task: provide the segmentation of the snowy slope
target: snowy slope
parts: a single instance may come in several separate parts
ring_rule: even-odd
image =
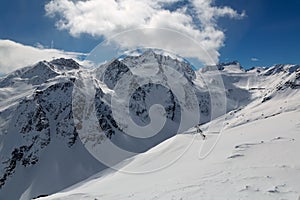
[[[96,187],[102,185],[102,179],[110,177],[128,177],[112,170],[101,171],[109,166],[130,171],[147,171],[159,168],[178,157],[178,152],[184,152],[194,136],[189,134],[174,136],[178,133],[195,131],[188,129],[198,123],[203,124],[202,129],[210,133],[201,156],[209,152],[214,143],[219,140],[219,131],[223,128],[229,133],[240,127],[271,120],[275,116],[292,116],[296,119],[299,113],[295,111],[299,106],[299,65],[280,65],[269,68],[256,68],[249,71],[243,70],[237,62],[207,67],[195,72],[189,64],[169,55],[161,55],[151,50],[138,55],[115,59],[95,69],[86,69],[70,59],[59,59],[49,62],[43,61],[16,71],[0,79],[0,199],[26,199],[55,193],[96,173],[102,171],[94,181]],[[215,150],[217,156],[210,155],[214,162],[218,162],[225,152]],[[203,142],[198,137],[190,149],[198,148]],[[93,195],[103,195],[92,189],[88,189],[86,198]],[[137,179],[133,186],[138,191],[143,191],[142,186]],[[186,154],[180,159],[192,160],[192,154],[199,150]],[[76,199],[77,190],[83,190],[76,186],[70,198]],[[209,173],[215,166],[207,165],[203,173]],[[128,118],[132,119],[134,127],[122,122]],[[178,164],[188,168],[193,166],[179,160]],[[128,152],[123,153],[111,147],[116,146]],[[189,184],[189,174],[182,184]],[[169,173],[167,167],[165,174],[157,174],[165,177]],[[150,138],[148,134],[153,132],[157,133]],[[107,181],[117,185],[113,179]],[[117,195],[124,195],[121,189]],[[178,172],[179,166],[172,169]],[[145,175],[152,178],[153,173]],[[244,140],[241,136],[235,140]],[[82,184],[91,184],[88,180]],[[113,189],[106,189],[109,194]],[[138,82],[144,83],[139,87]],[[105,185],[112,188],[111,184]],[[155,189],[149,190],[155,193]],[[145,193],[146,197],[151,194]]]
[[[292,111],[287,110],[278,115],[259,120],[253,120],[250,116],[248,123],[231,128],[225,128],[222,132],[222,136],[215,148],[209,156],[203,159],[199,159],[199,153],[205,143],[209,143],[213,136],[208,135],[208,139],[204,141],[198,136],[187,134],[180,134],[164,142],[145,153],[139,155],[120,165],[120,171],[106,170],[72,187],[61,192],[42,199],[62,199],[66,200],[85,199],[300,199],[300,162],[298,154],[300,147],[300,123],[299,94],[296,102],[291,103],[291,107],[298,106],[298,108]],[[162,163],[179,155],[186,147],[190,147],[178,160],[171,165],[163,169],[150,173],[135,174],[125,172],[135,170],[151,170]],[[237,124],[242,114],[235,113],[231,119],[225,121],[231,124]],[[251,113],[252,109],[248,107],[243,110],[247,113]]]

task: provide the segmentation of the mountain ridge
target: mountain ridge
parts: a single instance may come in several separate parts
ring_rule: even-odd
[[[114,90],[124,75],[134,75],[132,81],[136,81],[140,72],[136,72],[139,64],[150,72],[157,69],[155,78],[162,84],[168,84],[163,78],[168,75],[168,65],[186,79],[186,93],[192,88],[195,92],[201,117],[199,121],[191,121],[190,127],[198,123],[204,124],[224,114],[232,112],[251,104],[258,106],[268,104],[285,95],[295,96],[300,84],[299,65],[279,65],[265,69],[257,68],[250,70],[243,70],[237,62],[233,62],[216,66],[209,66],[194,72],[189,64],[170,57],[148,52],[148,54],[124,58],[121,61],[117,59],[93,69],[87,69],[82,67],[72,59],[56,59],[50,62],[42,61],[32,66],[17,70],[0,79],[0,132],[1,150],[0,198],[18,199],[20,198],[27,199],[55,192],[73,184],[93,174],[107,168],[85,149],[85,145],[99,145],[110,141],[118,146],[136,153],[144,152],[154,146],[175,135],[180,122],[181,108],[188,109],[188,107],[182,107],[178,98],[165,86],[153,83],[137,87],[129,101],[130,115],[134,122],[144,126],[150,123],[150,107],[157,103],[163,106],[166,112],[166,123],[159,134],[146,140],[137,139],[124,133],[124,127],[120,127],[115,121],[110,100],[116,91]],[[93,102],[97,129],[92,131],[102,130],[100,135],[88,134],[83,141],[79,134],[85,122],[81,115],[82,109],[74,110],[74,86],[83,90],[87,87],[80,87],[90,75],[92,77],[90,86],[95,89],[93,96],[97,99]],[[217,95],[218,87],[212,87],[217,76],[222,78],[227,102],[213,100],[211,95]],[[64,159],[76,157],[76,154],[81,155],[86,159],[73,160],[69,161],[75,169],[67,171],[70,165],[65,165]],[[52,186],[42,187],[46,180],[45,171],[51,171],[55,175],[51,179]],[[214,103],[225,108],[226,113],[222,113],[213,115],[211,110]],[[66,170],[71,178],[63,181],[59,175]],[[76,98],[84,97],[90,95],[84,91],[78,91]],[[112,165],[128,158],[128,156],[113,159]],[[31,176],[24,180],[22,171],[30,171]],[[62,155],[54,149],[63,149],[66,153]],[[16,184],[21,184],[17,191],[12,192]],[[264,113],[267,117],[277,113]],[[242,119],[237,124],[248,123]],[[57,165],[57,172],[53,169]],[[147,69],[148,65],[154,68]],[[158,97],[152,100],[153,95]],[[34,187],[30,184],[34,182]]]

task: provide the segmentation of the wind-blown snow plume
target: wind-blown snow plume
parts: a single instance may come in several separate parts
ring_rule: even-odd
[[[195,57],[208,64],[212,63],[211,59],[204,55],[201,55],[196,51],[200,48],[191,46],[188,50],[178,41],[172,35],[164,34],[157,30],[161,28],[171,29],[193,39],[206,50],[215,63],[218,61],[219,54],[218,51],[223,45],[225,36],[223,31],[218,28],[217,21],[218,17],[242,18],[245,14],[240,14],[236,11],[228,7],[215,7],[212,0],[191,0],[187,1],[171,0],[142,0],[138,1],[132,0],[108,0],[104,1],[96,0],[81,1],[61,0],[51,0],[45,7],[47,15],[51,17],[58,15],[59,19],[55,25],[60,29],[69,30],[70,34],[76,37],[83,33],[89,34],[97,37],[102,36],[107,39],[115,34],[137,28],[154,28],[155,30],[149,31],[149,29],[144,29],[147,31],[140,31],[138,37],[134,34],[128,34],[126,38],[126,43],[121,42],[125,40],[116,41],[121,47],[128,48],[135,48],[141,46],[161,48],[162,49],[168,46],[175,52],[183,56]]]

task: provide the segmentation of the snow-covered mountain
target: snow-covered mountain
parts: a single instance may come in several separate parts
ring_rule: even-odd
[[[57,59],[50,62],[43,61],[16,71],[0,79],[0,199],[28,199],[52,194],[81,181],[98,172],[96,176],[75,186],[67,192],[48,198],[61,199],[101,199],[103,195],[109,195],[104,199],[129,198],[139,199],[149,197],[164,199],[168,191],[166,187],[170,184],[170,190],[189,198],[189,187],[192,193],[201,197],[203,191],[194,192],[195,187],[190,186],[196,179],[188,183],[190,176],[199,167],[197,163],[187,164],[197,150],[186,153],[183,160],[157,174],[168,179],[168,173],[182,171],[182,167],[191,168],[183,181],[172,182],[177,178],[160,184],[166,184],[158,191],[154,183],[156,175],[145,175],[153,186],[146,194],[142,187],[136,187],[142,177],[132,178],[132,184],[117,192],[115,188],[129,180],[127,176],[105,168],[116,165],[118,169],[128,168],[135,169],[141,167],[152,168],[162,160],[167,161],[175,156],[172,152],[184,150],[192,135],[186,134],[175,136],[178,132],[182,133],[197,124],[203,124],[202,129],[208,133],[210,127],[222,127],[230,139],[215,149],[209,160],[197,178],[208,177],[207,181],[212,180],[214,172],[216,179],[220,180],[227,176],[231,183],[235,175],[224,175],[233,171],[220,169],[228,166],[233,160],[246,158],[248,152],[246,146],[255,147],[253,151],[267,148],[277,141],[286,141],[287,149],[291,137],[293,142],[300,138],[297,136],[299,111],[300,65],[278,65],[268,68],[256,68],[246,71],[236,62],[205,67],[195,72],[188,63],[166,55],[161,55],[149,50],[140,55],[116,59],[95,69],[87,69],[70,59]],[[265,145],[242,145],[228,158],[214,171],[212,165],[220,160],[229,150],[234,142],[228,141],[243,141],[244,137],[250,141],[259,137],[270,139]],[[280,125],[272,127],[273,119],[279,121],[291,118],[296,121],[282,123],[283,128],[295,124],[288,136],[277,133],[265,133],[263,128],[260,133],[250,134],[256,127],[264,124],[271,129]],[[216,142],[220,137],[211,135],[204,144],[204,151],[212,146],[209,142]],[[157,151],[171,147],[159,156],[149,156],[148,152]],[[111,144],[129,152],[123,154],[111,149]],[[153,112],[150,110],[158,103],[164,111]],[[129,129],[126,119],[131,118],[136,129]],[[157,134],[150,137],[142,126]],[[299,163],[295,162],[293,168],[299,175]],[[187,193],[179,193],[179,185],[187,189]],[[240,171],[248,159],[240,162]],[[290,189],[295,197],[300,192]],[[195,144],[199,145],[204,142],[196,140]],[[131,135],[127,132],[135,132],[139,135]],[[223,187],[219,181],[216,188]],[[157,129],[156,124],[162,125],[161,129]],[[243,134],[236,130],[246,130]],[[188,122],[182,123],[183,117]],[[127,187],[135,187],[134,191]],[[149,164],[153,158],[153,165]],[[242,155],[241,151],[247,151]],[[244,190],[250,190],[250,186]],[[216,193],[212,188],[210,191]]]

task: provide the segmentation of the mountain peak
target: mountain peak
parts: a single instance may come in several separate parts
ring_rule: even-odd
[[[64,70],[80,69],[80,65],[74,60],[73,59],[59,58],[60,59],[55,59],[49,62],[54,65],[59,69]]]
[[[155,53],[156,52],[152,49],[147,49],[142,55],[142,56],[153,57],[157,55],[159,54]]]
[[[238,61],[233,61],[229,62],[225,62],[217,64],[218,69],[220,70],[224,70],[224,68],[228,68],[229,67],[238,69],[242,70],[243,69],[241,65]]]
[[[267,68],[265,74],[266,76],[273,75],[280,73],[287,73],[291,74],[295,72],[298,72],[300,69],[300,65],[294,64],[277,64],[269,68]]]
[[[194,71],[192,65],[182,58],[179,57],[174,54],[161,50],[153,49],[146,49],[146,50],[142,52],[141,50],[137,51],[137,52],[122,58],[121,62],[128,66],[130,68],[134,68],[141,65],[146,64],[150,64],[154,66],[152,67],[161,67],[162,65],[170,67],[178,71],[178,72],[182,72],[189,80],[192,80],[196,78],[195,72]]]
[[[209,65],[201,69],[201,72],[212,71],[216,69],[220,70],[218,71],[223,71],[235,73],[245,72],[245,70],[238,61],[230,61],[232,62],[227,62],[219,63],[215,65]]]

